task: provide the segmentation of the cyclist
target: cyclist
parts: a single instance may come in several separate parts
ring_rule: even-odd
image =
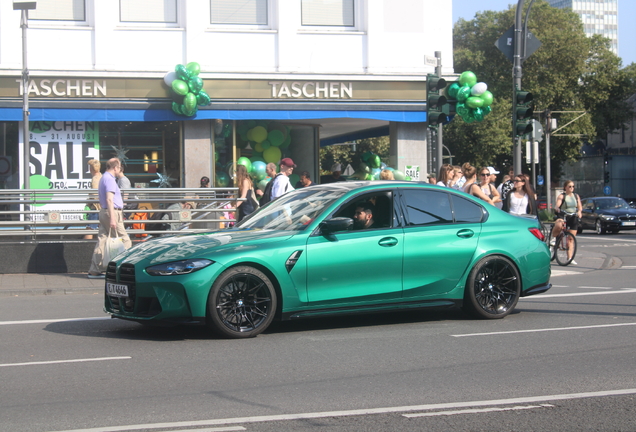
[[[556,238],[562,231],[565,227],[575,237],[579,227],[580,219],[582,216],[582,206],[580,198],[578,194],[574,193],[574,182],[568,179],[564,184],[564,191],[557,198],[555,208],[557,212],[557,217],[552,233],[551,246]],[[568,258],[572,257],[573,253],[571,243],[568,247]],[[577,265],[576,261],[572,260],[571,265]]]

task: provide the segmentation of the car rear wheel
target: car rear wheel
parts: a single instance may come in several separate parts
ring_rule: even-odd
[[[500,319],[511,313],[518,301],[521,289],[521,279],[517,268],[508,258],[501,256],[489,256],[481,259],[472,269],[468,279],[464,301],[464,311],[478,318],[493,319]]]
[[[213,285],[208,301],[208,325],[220,335],[230,338],[247,338],[254,337],[263,332],[271,323],[275,315],[277,304],[277,297],[275,289],[268,277],[258,269],[247,266],[239,266],[227,270],[220,275]]]
[[[600,235],[605,234],[606,231],[602,224],[600,220],[596,220],[595,225],[595,230],[598,235]]]

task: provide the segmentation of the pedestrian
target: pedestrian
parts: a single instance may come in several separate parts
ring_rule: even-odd
[[[308,171],[303,171],[300,175],[299,181],[295,184],[295,189],[298,189],[310,186],[315,185],[315,183],[311,181],[310,175]]]
[[[197,206],[196,202],[192,200],[194,198],[186,196],[182,202],[174,203],[167,207],[161,219],[162,220],[170,220],[174,221],[169,223],[171,231],[178,231],[182,224],[180,220],[180,214],[181,210],[194,210]]]
[[[554,241],[563,229],[567,229],[573,236],[577,235],[578,230],[580,223],[580,219],[582,216],[582,206],[580,198],[578,194],[574,192],[575,185],[573,181],[568,180],[564,182],[564,190],[557,198],[555,206],[555,210],[557,213],[557,219],[552,231],[551,246],[554,246]],[[573,249],[572,244],[568,244],[568,259],[572,257]],[[573,259],[570,263],[572,265],[578,265]]]
[[[296,166],[291,158],[283,158],[280,162],[280,171],[272,181],[273,183],[271,193],[271,201],[281,196],[286,193],[294,190],[289,181],[289,177],[293,172],[293,170]]]
[[[238,211],[238,216],[237,221],[241,221],[247,216],[252,213],[257,209],[255,202],[256,199],[254,190],[253,183],[244,165],[238,165],[236,172],[236,184],[239,190],[238,193],[239,198],[245,199],[242,201],[238,201],[236,207]]]
[[[504,201],[507,199],[508,193],[514,189],[514,183],[513,181],[515,173],[514,172],[514,168],[511,166],[508,171],[509,179],[505,181],[498,187],[498,191],[500,194],[501,200]]]
[[[125,176],[124,171],[124,167],[122,163],[120,171],[117,174],[117,184],[120,190],[131,189],[132,185],[129,179]],[[126,191],[122,196],[124,203],[124,210],[138,210],[138,203],[136,202],[132,203],[128,203],[129,194]],[[130,216],[124,211],[124,219],[129,219]]]
[[[494,170],[494,168],[490,167],[483,167],[480,171],[480,182],[479,186],[484,194],[490,198],[493,205],[501,201],[500,196],[493,184],[491,182],[491,178],[494,174],[498,174],[499,172]]]
[[[455,172],[454,167],[446,163],[441,166],[439,174],[438,182],[436,184],[443,187],[452,188],[455,182]]]
[[[256,192],[260,197],[260,206],[263,206],[272,200],[271,193],[272,188],[273,184],[273,180],[276,176],[276,165],[273,163],[268,163],[266,166],[266,173],[270,179],[267,183],[265,187],[264,191],[257,190]]]
[[[454,170],[454,178],[455,184],[454,182],[453,188],[457,190],[463,190],[463,188],[466,182],[466,178],[464,176],[462,171],[462,167],[458,165],[454,165],[456,166],[453,166]]]
[[[493,204],[492,200],[488,195],[484,194],[479,184],[476,183],[477,179],[477,169],[469,163],[464,163],[462,166],[462,170],[463,174],[466,179],[464,187],[464,192],[479,198],[489,203],[489,204]]]
[[[91,184],[91,189],[98,189],[100,181],[102,177],[101,170],[101,162],[96,159],[92,159],[88,161],[89,170],[92,177]],[[99,212],[95,213],[87,213],[87,219],[93,221],[99,221]],[[90,210],[100,211],[101,207],[99,202],[93,202],[88,205]],[[99,228],[99,224],[88,224],[86,229],[91,229],[95,230]],[[99,201],[98,194],[89,194],[90,199]],[[83,237],[89,240],[93,239],[93,234],[88,234]]]
[[[200,180],[200,188],[208,188],[210,183],[210,181],[209,177],[205,176],[202,176]]]
[[[99,202],[101,207],[99,215],[99,224],[98,240],[94,250],[88,274],[88,278],[105,278],[104,273],[108,264],[103,262],[104,249],[111,232],[114,231],[118,237],[122,238],[125,249],[131,248],[132,244],[124,226],[123,209],[123,199],[116,180],[117,176],[121,169],[121,161],[117,158],[111,158],[106,165],[106,170],[99,183],[98,190]]]
[[[502,209],[505,211],[515,215],[536,215],[537,210],[534,191],[530,185],[528,177],[522,174],[513,176],[513,182],[515,187],[508,195],[507,199],[503,203]]]
[[[333,183],[341,181],[346,181],[346,179],[341,176],[342,170],[342,165],[339,163],[334,163],[331,168],[332,174],[323,176],[320,178],[322,184]]]

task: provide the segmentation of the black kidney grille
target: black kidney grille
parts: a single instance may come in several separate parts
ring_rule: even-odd
[[[135,267],[131,264],[122,264],[119,269],[119,278],[117,278],[117,268],[115,262],[108,263],[106,278],[107,282],[126,284],[128,287],[129,298],[123,298],[111,296],[108,296],[112,307],[115,311],[122,312],[134,312],[136,300]]]

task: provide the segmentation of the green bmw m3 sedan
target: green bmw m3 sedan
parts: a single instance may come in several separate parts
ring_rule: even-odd
[[[274,319],[283,320],[339,314],[350,314],[433,307],[459,307],[477,318],[496,319],[505,317],[513,311],[520,297],[543,293],[550,288],[550,255],[536,220],[513,216],[464,193],[423,183],[392,181],[374,182],[343,182],[308,187],[288,193],[258,210],[231,229],[158,238],[138,244],[108,264],[105,287],[105,311],[114,317],[150,324],[204,324],[225,337],[234,338],[254,337],[264,331]]]

